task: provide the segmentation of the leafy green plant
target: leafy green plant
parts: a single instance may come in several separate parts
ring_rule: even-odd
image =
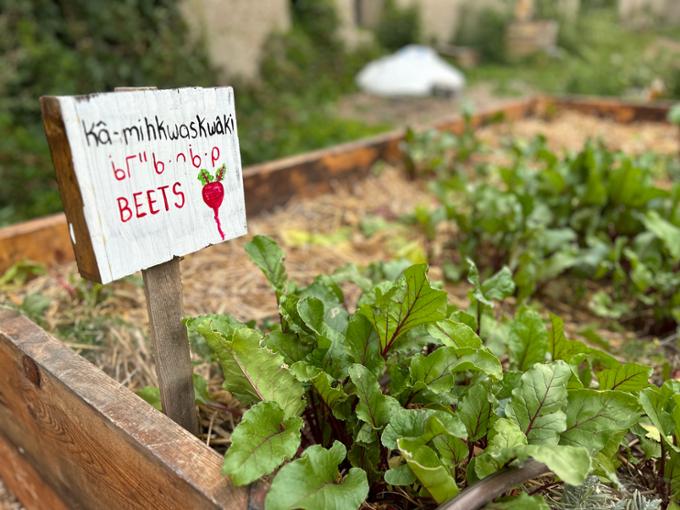
[[[500,470],[517,469],[530,459],[545,464],[557,478],[571,485],[582,484],[590,472],[616,482],[617,452],[625,450],[630,459],[644,456],[630,449],[629,437],[644,435],[655,426],[661,448],[649,450],[657,457],[646,460],[659,478],[658,492],[668,501],[677,497],[675,433],[680,429],[676,381],[658,387],[649,385],[650,368],[621,363],[608,354],[566,337],[561,319],[551,315],[549,329],[536,311],[526,308],[505,322],[497,322],[490,306],[510,293],[514,285],[507,269],[482,282],[470,263],[471,303],[467,311],[449,305],[446,293],[428,279],[426,265],[408,266],[393,279],[383,277],[392,269],[364,271],[348,266],[334,275],[321,275],[303,287],[288,279],[282,250],[268,237],[256,236],[247,246],[248,253],[266,277],[277,296],[280,322],[265,330],[246,325],[229,316],[200,316],[185,320],[190,331],[204,337],[224,375],[224,385],[247,409],[234,431],[224,462],[224,471],[237,486],[274,474],[266,505],[269,509],[318,508],[356,509],[365,501],[401,507],[432,506],[456,497],[462,488],[481,482]],[[349,310],[339,283],[355,282],[363,291],[354,311]],[[517,500],[545,505],[540,494]],[[495,325],[479,331],[481,319]]]
[[[462,110],[463,128],[459,134],[433,129],[422,131],[414,131],[411,127],[407,129],[401,148],[405,156],[404,160],[407,171],[411,177],[432,175],[441,177],[452,178],[450,170],[454,165],[469,162],[474,156],[485,152],[486,148],[478,136],[473,121],[473,109],[467,105]],[[504,115],[500,114],[488,119],[488,124],[502,121]]]
[[[34,277],[46,274],[46,269],[42,264],[27,260],[23,260],[14,264],[5,271],[0,277],[0,289],[18,288],[22,286],[28,281]]]
[[[520,299],[530,297],[545,283],[561,275],[600,280],[613,287],[613,293],[602,291],[593,295],[590,307],[601,316],[624,319],[642,332],[664,333],[680,320],[679,266],[680,260],[680,186],[666,187],[656,183],[663,176],[655,159],[648,156],[634,157],[609,150],[600,143],[588,141],[578,153],[560,156],[549,149],[544,138],[538,137],[528,143],[512,142],[508,147],[509,163],[486,168],[473,174],[451,162],[451,157],[440,151],[437,161],[447,161],[437,166],[426,160],[438,177],[433,186],[442,206],[429,214],[434,219],[447,218],[454,223],[456,232],[453,241],[460,252],[459,263],[468,257],[478,261],[485,271],[496,271],[506,264],[513,271]],[[412,155],[405,161],[408,170],[414,155],[423,158],[411,148]]]
[[[505,48],[505,35],[508,23],[512,20],[511,11],[504,7],[482,7],[472,4],[466,4],[462,11],[461,18],[455,33],[454,42],[458,45],[471,47],[478,51],[483,61],[499,63],[506,61]]]
[[[407,7],[399,7],[394,0],[386,0],[381,18],[375,30],[375,35],[378,42],[381,46],[389,51],[395,51],[409,44],[413,44],[420,41],[422,28],[421,25],[420,13],[417,3]]]

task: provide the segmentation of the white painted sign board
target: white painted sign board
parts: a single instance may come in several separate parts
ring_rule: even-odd
[[[247,234],[243,181],[232,87],[214,88],[185,88],[170,90],[139,90],[81,96],[48,97],[42,99],[45,128],[48,135],[79,268],[85,276],[106,283],[216,243]],[[90,253],[78,257],[79,249]]]

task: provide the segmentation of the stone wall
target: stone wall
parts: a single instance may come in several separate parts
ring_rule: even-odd
[[[227,80],[237,77],[248,79],[256,79],[263,44],[272,31],[286,31],[290,26],[289,0],[182,0],[181,7],[194,34],[204,37],[210,57],[223,73],[222,79]]]
[[[419,9],[423,32],[423,37],[425,42],[432,42],[445,43],[449,42],[456,29],[460,18],[461,8],[466,2],[466,0],[398,0],[397,4],[401,6],[406,6],[417,5]],[[488,3],[489,0],[481,0],[481,3]]]
[[[670,25],[680,25],[680,0],[618,0],[618,7],[619,16],[622,21],[630,26],[637,27],[653,26],[660,23]]]

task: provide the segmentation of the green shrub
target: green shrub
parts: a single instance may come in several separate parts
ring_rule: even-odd
[[[395,51],[407,45],[419,42],[421,38],[421,26],[420,13],[416,5],[402,8],[398,7],[393,0],[386,0],[383,14],[375,30],[376,39],[382,47],[390,51]]]
[[[53,176],[53,170],[41,124],[38,97],[51,94],[65,95],[110,90],[117,86],[155,85],[161,87],[214,84],[215,76],[200,42],[191,41],[175,0],[129,0],[125,2],[112,2],[105,0],[73,0],[66,2],[55,2],[44,0],[0,0],[0,52],[3,56],[0,77],[0,177],[3,185],[0,191],[0,225],[31,217],[59,211],[60,203]]]
[[[508,11],[500,9],[487,7],[483,8],[466,6],[462,11],[461,18],[454,41],[458,45],[471,47],[477,50],[482,60],[488,62],[505,62],[505,37],[506,29],[511,17]]]
[[[340,51],[342,47],[340,39],[338,35],[338,30],[340,21],[333,0],[293,0],[292,5],[292,14],[293,24],[309,36],[309,38],[315,42],[317,49],[324,51]]]

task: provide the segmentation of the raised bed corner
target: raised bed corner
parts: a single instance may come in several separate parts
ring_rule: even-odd
[[[25,505],[35,508],[55,509],[64,508],[105,508],[204,509],[217,508],[244,509],[248,508],[248,490],[234,488],[221,473],[221,456],[29,320],[10,309],[0,309],[0,457],[0,476]]]

